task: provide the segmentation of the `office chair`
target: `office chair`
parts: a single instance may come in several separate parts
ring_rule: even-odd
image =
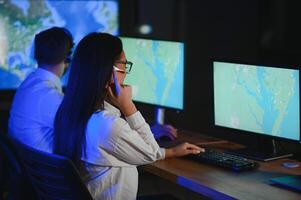
[[[0,200],[4,199],[13,200],[20,200],[24,198],[34,200],[32,199],[37,199],[32,185],[26,173],[25,168],[21,162],[15,149],[9,138],[4,134],[0,134]]]
[[[60,199],[69,200],[93,200],[88,190],[84,184],[76,168],[72,162],[65,157],[61,156],[40,151],[32,148],[16,140],[13,141],[19,155],[22,159],[24,165],[26,169],[28,175],[36,191],[37,195],[39,199],[54,200]]]

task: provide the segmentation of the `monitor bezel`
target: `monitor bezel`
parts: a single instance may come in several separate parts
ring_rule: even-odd
[[[256,136],[257,137],[264,137],[270,139],[275,139],[281,141],[287,141],[301,144],[301,128],[299,125],[299,140],[292,139],[276,136],[274,136],[262,133],[255,132],[239,129],[237,129],[229,127],[217,125],[215,123],[215,106],[214,99],[215,101],[214,90],[214,62],[223,62],[237,64],[241,64],[258,66],[269,67],[279,68],[286,69],[291,69],[298,70],[299,74],[299,118],[301,113],[301,109],[300,102],[301,102],[300,95],[300,90],[301,92],[300,85],[300,64],[296,64],[294,67],[292,64],[275,63],[267,62],[248,62],[243,60],[223,59],[212,58],[211,60],[212,78],[212,118],[211,123],[212,121],[212,127],[214,127],[214,129],[220,130],[224,132],[229,132],[241,135],[246,135],[252,137]]]
[[[159,39],[155,37],[134,36],[122,35],[117,36],[121,39],[121,38],[138,39],[149,40],[153,40],[165,42],[175,42],[182,43],[183,45],[183,82],[182,93],[183,95],[182,106],[183,104],[182,108],[171,107],[169,106],[161,105],[150,103],[145,102],[141,101],[133,100],[133,101],[143,105],[148,105],[153,106],[159,108],[168,109],[178,111],[183,111],[185,107],[185,90],[186,92],[185,85],[185,77],[186,73],[185,71],[186,61],[185,57],[186,53],[186,48],[185,41],[183,40],[162,39],[161,38]]]

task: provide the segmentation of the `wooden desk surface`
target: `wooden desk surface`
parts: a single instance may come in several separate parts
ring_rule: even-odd
[[[144,166],[143,169],[153,174],[171,181],[193,191],[213,199],[248,199],[252,200],[256,199],[269,199],[273,200],[280,199],[301,199],[301,193],[270,185],[268,179],[287,175],[301,175],[301,162],[299,168],[290,169],[282,167],[282,163],[286,161],[293,161],[288,159],[283,159],[266,162],[260,162],[260,166],[257,170],[242,172],[235,172],[212,165],[204,164],[182,158],[175,158],[158,161],[152,164]],[[203,139],[209,139],[192,133],[180,134],[180,140],[186,140],[194,143],[203,142],[207,142]],[[220,144],[215,144],[214,147],[223,148],[237,148],[239,145],[225,141]]]

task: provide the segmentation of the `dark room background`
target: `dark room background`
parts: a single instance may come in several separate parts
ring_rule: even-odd
[[[221,137],[251,145],[262,145],[269,146],[270,143],[266,139],[254,136],[240,134],[236,132],[215,128],[213,124],[212,59],[219,59],[232,60],[244,63],[253,63],[280,66],[301,66],[301,52],[300,47],[301,43],[300,18],[298,14],[301,7],[301,3],[297,1],[273,0],[229,0],[225,1],[219,0],[204,1],[192,0],[145,0],[131,1],[123,0],[121,4],[120,25],[121,35],[135,36],[173,40],[185,41],[185,98],[184,111],[178,112],[167,109],[166,121],[181,129],[190,130]],[[152,28],[152,32],[147,35],[141,35],[138,28],[144,24],[149,24]],[[300,153],[300,145],[280,142],[280,146],[286,149],[292,148]],[[145,110],[144,115],[151,114],[154,108],[143,105],[141,109]]]
[[[198,0],[120,0],[120,35],[127,36],[135,36],[139,37],[185,41],[185,102],[183,111],[167,110],[166,117],[166,122],[172,124],[178,128],[208,134],[246,143],[250,142],[251,137],[253,142],[260,139],[250,136],[246,136],[241,134],[237,138],[237,133],[231,133],[226,130],[220,130],[213,127],[212,80],[212,59],[224,59],[250,63],[301,66],[301,50],[300,11],[301,5],[298,1],[276,0]],[[7,131],[7,122],[9,103],[4,103],[1,107],[1,131]],[[154,117],[154,107],[145,105],[138,106],[150,120]],[[145,23],[153,28],[150,34],[145,35],[139,34],[139,27]],[[300,152],[300,144],[289,145],[285,141],[282,145],[291,148]],[[8,102],[12,95],[7,95],[4,102]]]

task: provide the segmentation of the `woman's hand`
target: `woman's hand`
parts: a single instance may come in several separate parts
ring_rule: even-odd
[[[120,85],[119,83],[115,82],[108,87],[109,99],[115,106],[117,106],[126,117],[131,115],[138,111],[137,110],[132,100],[132,90],[131,86],[127,85]]]
[[[184,156],[190,154],[197,154],[203,152],[205,152],[205,149],[200,147],[196,145],[185,142],[186,143],[183,143],[171,148],[167,148],[165,158],[179,157]]]

